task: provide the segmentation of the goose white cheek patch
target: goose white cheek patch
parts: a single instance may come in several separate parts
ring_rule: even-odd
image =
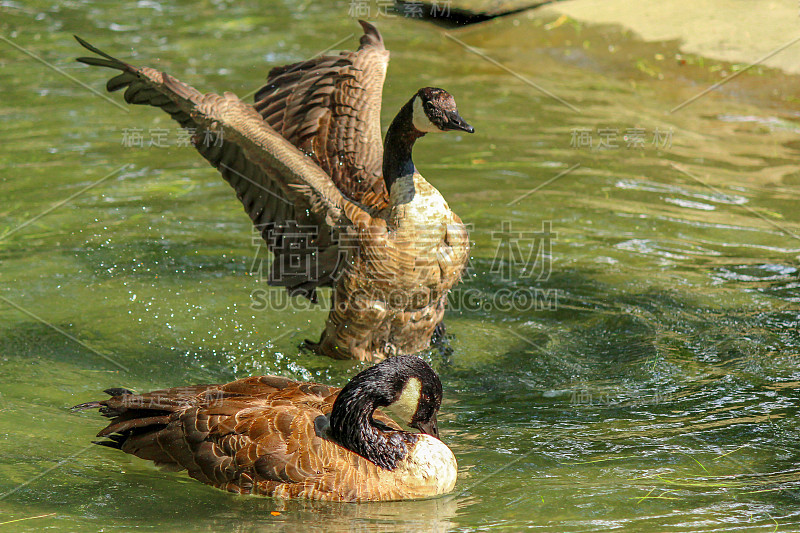
[[[411,378],[403,389],[400,396],[396,402],[387,407],[407,424],[410,423],[417,409],[421,393],[421,383],[419,379],[415,378]]]
[[[417,130],[425,133],[436,132],[440,132],[441,130],[431,122],[425,113],[419,96],[416,96],[413,104],[413,125]]]

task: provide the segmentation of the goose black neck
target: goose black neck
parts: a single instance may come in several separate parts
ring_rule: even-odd
[[[383,174],[387,190],[390,191],[393,183],[402,176],[413,174],[415,168],[412,159],[412,151],[415,141],[425,135],[413,126],[413,105],[416,95],[402,107],[392,122],[387,132],[384,144],[383,169]]]
[[[330,416],[330,436],[336,442],[387,470],[393,470],[401,460],[405,458],[408,452],[406,444],[416,442],[417,438],[414,434],[393,430],[373,420],[373,414],[376,408],[388,405],[385,393],[379,390],[382,384],[361,378],[363,373],[357,376],[342,389],[334,403]]]

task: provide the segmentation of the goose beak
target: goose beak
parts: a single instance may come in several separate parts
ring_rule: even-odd
[[[434,436],[438,439],[440,438],[439,435],[437,418],[435,413],[430,420],[426,422],[415,422],[409,425],[419,430],[423,433]]]
[[[444,125],[443,129],[448,130],[457,130],[464,131],[468,133],[474,133],[474,128],[470,125],[459,115],[457,111],[446,113],[447,121]]]

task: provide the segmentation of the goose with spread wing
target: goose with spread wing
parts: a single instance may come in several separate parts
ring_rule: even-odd
[[[442,323],[448,292],[460,279],[468,258],[469,244],[466,228],[441,195],[417,170],[412,160],[413,143],[427,133],[447,131],[474,132],[459,114],[453,97],[441,88],[420,88],[398,112],[381,143],[380,116],[382,92],[389,55],[375,26],[360,20],[364,32],[358,50],[273,68],[264,87],[256,93],[255,105],[247,104],[231,93],[202,93],[158,69],[133,67],[101,51],[76,36],[80,44],[100,57],[79,57],[80,62],[122,71],[106,83],[109,91],[124,89],[126,102],[160,107],[183,127],[193,132],[193,144],[232,187],[274,256],[269,284],[283,286],[292,294],[316,300],[317,287],[332,287],[332,307],[319,342],[306,342],[315,352],[341,359],[379,360],[392,355],[414,353],[429,347],[433,333]],[[223,142],[202,142],[211,135]]]

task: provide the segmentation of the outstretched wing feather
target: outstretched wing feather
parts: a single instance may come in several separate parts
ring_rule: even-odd
[[[335,226],[347,224],[346,212],[359,212],[359,208],[341,193],[324,169],[300,152],[262,119],[253,108],[229,92],[221,96],[213,93],[204,94],[167,74],[150,68],[137,68],[106,54],[78,37],[79,44],[102,57],[82,57],[77,60],[90,65],[115,69],[122,72],[107,82],[108,91],[125,90],[125,100],[130,103],[160,107],[182,126],[194,132],[193,143],[198,152],[214,166],[234,189],[246,211],[277,258],[291,253],[303,257],[324,252],[326,247],[337,246],[331,235]],[[331,284],[334,268],[330,265],[321,265],[312,273],[300,271],[271,282],[276,285],[282,285],[292,292],[313,298],[316,287]],[[290,240],[273,238],[286,226],[294,229]],[[282,263],[297,264],[302,262],[283,258]],[[327,273],[319,277],[318,272]]]
[[[374,209],[382,209],[388,204],[388,196],[382,176],[382,159],[383,153],[380,126],[380,116],[382,93],[389,57],[379,32],[373,25],[360,20],[364,32],[359,49],[353,52],[344,52],[334,56],[321,56],[307,61],[274,68],[269,75],[267,84],[255,94],[255,106],[265,120],[288,140],[309,156],[325,171],[343,194],[355,201]]]

